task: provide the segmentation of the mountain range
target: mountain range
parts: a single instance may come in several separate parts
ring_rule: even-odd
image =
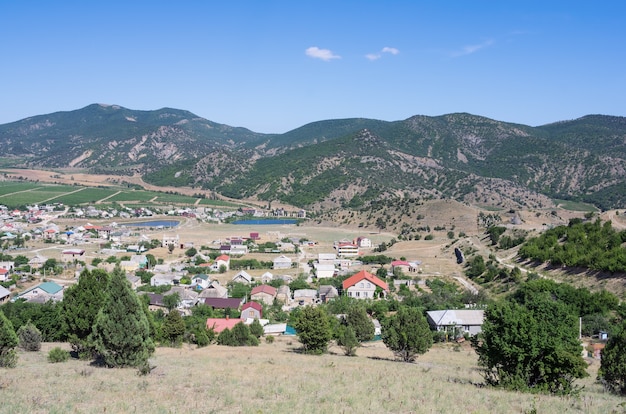
[[[589,202],[603,209],[623,207],[626,196],[626,117],[595,115],[534,127],[504,122],[465,113],[458,113],[432,117],[420,115],[394,122],[360,118],[327,120],[311,123],[283,134],[264,134],[212,122],[187,111],[168,108],[151,111],[132,110],[116,105],[93,104],[81,109],[35,116],[0,126],[0,146],[2,165],[8,167],[50,169],[75,168],[98,174],[141,175],[145,181],[155,185],[194,186],[234,198],[251,198],[270,202],[274,200],[313,210],[337,207],[362,208],[386,198],[448,198],[470,203],[537,208],[549,206],[554,198]]]

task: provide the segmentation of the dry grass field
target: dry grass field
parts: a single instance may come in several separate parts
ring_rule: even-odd
[[[436,345],[413,364],[394,362],[392,353],[380,342],[369,343],[358,350],[356,357],[345,357],[339,348],[331,346],[329,353],[321,356],[311,356],[298,353],[299,343],[296,337],[282,336],[270,345],[263,340],[259,347],[227,347],[215,345],[198,349],[187,346],[178,349],[158,347],[150,363],[155,367],[149,375],[140,377],[135,369],[110,369],[91,366],[89,362],[72,359],[66,362],[53,364],[46,361],[48,350],[60,344],[44,344],[40,352],[28,353],[20,352],[17,369],[0,369],[0,413],[429,413],[624,413],[623,399],[604,392],[593,379],[598,366],[596,361],[589,367],[590,377],[579,383],[585,387],[578,397],[565,397],[525,394],[480,387],[482,379],[477,370],[475,353],[466,344],[456,351],[452,345]]]

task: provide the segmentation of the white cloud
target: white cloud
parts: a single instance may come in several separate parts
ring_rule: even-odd
[[[466,55],[472,54],[480,50],[488,47],[495,43],[492,39],[490,39],[483,42],[483,43],[472,45],[468,45],[464,47],[459,51],[453,52],[450,55],[453,57],[458,57]]]
[[[371,61],[377,60],[381,58],[383,53],[388,53],[394,55],[395,55],[399,54],[399,50],[395,48],[391,47],[385,47],[378,53],[373,53],[365,55],[366,58]]]
[[[384,47],[382,50],[383,53],[389,53],[393,55],[395,55],[399,54],[399,50],[395,48],[391,47]]]
[[[323,60],[324,61],[329,61],[333,59],[339,59],[342,58],[338,55],[336,55],[331,51],[327,49],[321,49],[315,46],[306,49],[305,54],[310,57]]]

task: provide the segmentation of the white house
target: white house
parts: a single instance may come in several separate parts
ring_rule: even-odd
[[[337,253],[340,256],[348,257],[357,256],[359,255],[359,247],[355,244],[351,243],[347,242],[349,243],[339,243],[336,245]]]
[[[198,286],[202,289],[206,289],[209,285],[210,281],[208,275],[204,274],[196,274],[191,280],[192,287],[193,286]]]
[[[151,277],[150,284],[152,286],[157,286],[170,285],[179,284],[181,277],[173,273],[158,273]]]
[[[240,270],[232,279],[233,282],[238,283],[250,284],[252,281],[252,276],[243,270]]]
[[[461,330],[471,335],[475,335],[481,332],[482,326],[484,319],[484,310],[468,309],[463,309],[461,310],[448,310],[428,311],[426,312],[428,321],[431,326],[438,331],[446,331],[452,328]]]
[[[212,271],[218,272],[223,265],[228,272],[229,268],[230,262],[230,257],[227,255],[223,254],[215,258],[214,263],[210,267]]]
[[[359,247],[362,248],[371,248],[372,246],[372,240],[366,237],[358,237],[355,244]]]
[[[320,279],[325,278],[329,278],[334,276],[336,271],[334,264],[324,264],[314,263],[315,273],[317,278]]]
[[[273,268],[276,269],[288,269],[292,267],[292,259],[284,255],[279,256],[273,260]]]

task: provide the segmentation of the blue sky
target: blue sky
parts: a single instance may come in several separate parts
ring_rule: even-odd
[[[384,1],[142,1],[4,1],[0,1],[0,123],[14,122],[30,116],[77,109],[93,103],[115,104],[142,111],[170,107],[187,110],[212,121],[266,133],[281,133],[318,120],[358,117],[395,121],[418,115],[440,115],[455,112],[467,112],[503,121],[535,126],[590,114],[626,115],[626,2],[620,1]]]

